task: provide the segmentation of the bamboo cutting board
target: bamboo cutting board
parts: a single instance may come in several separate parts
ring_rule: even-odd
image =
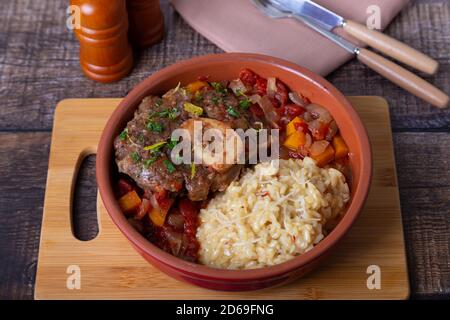
[[[305,277],[287,285],[258,291],[237,293],[211,291],[177,281],[158,271],[141,258],[111,221],[98,197],[97,209],[99,228],[99,235],[91,241],[79,241],[73,236],[71,224],[71,201],[78,168],[85,156],[96,153],[96,146],[105,123],[121,99],[74,99],[61,101],[56,108],[48,172],[35,291],[35,299],[407,299],[409,291],[405,251],[388,106],[385,100],[379,97],[349,97],[366,125],[373,148],[374,168],[371,191],[361,216],[344,241],[323,265]],[[379,266],[381,289],[368,289],[367,280],[370,275],[367,271],[370,266]],[[74,269],[79,277],[80,289],[67,284],[73,275]]]

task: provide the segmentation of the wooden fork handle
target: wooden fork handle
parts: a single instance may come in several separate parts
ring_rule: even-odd
[[[385,34],[375,30],[372,30],[361,24],[347,19],[343,26],[344,30],[349,34],[368,45],[391,57],[416,69],[429,74],[435,74],[438,68],[438,62],[430,57],[407,45]]]
[[[363,49],[359,49],[358,60],[370,68],[389,80],[418,97],[439,108],[444,108],[448,106],[449,100],[449,96],[423,79],[412,73],[404,68],[381,56],[371,51],[361,48]]]

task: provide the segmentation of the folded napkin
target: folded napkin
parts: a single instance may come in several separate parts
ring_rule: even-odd
[[[265,54],[289,60],[322,75],[326,75],[350,59],[352,55],[299,22],[292,19],[271,19],[265,16],[252,4],[251,0],[171,0],[174,7],[185,20],[197,31],[222,49],[227,52],[244,52]],[[368,7],[372,5],[379,6],[381,15],[381,28],[384,29],[397,14],[410,0],[317,0],[318,3],[346,18],[365,24],[370,15],[367,11]]]

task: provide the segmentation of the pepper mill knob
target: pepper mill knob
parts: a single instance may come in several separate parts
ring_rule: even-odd
[[[130,27],[129,34],[130,40],[133,46],[140,48],[146,48],[160,41],[164,35],[164,19],[160,8],[160,4],[159,0],[127,0],[127,7]]]
[[[119,80],[129,73],[133,64],[133,54],[129,43],[127,34],[128,30],[128,20],[126,6],[126,0],[71,0],[71,4],[79,6],[81,15],[80,19],[81,29],[75,29],[75,33],[80,43],[80,64],[83,71],[89,78],[101,82],[111,82]]]

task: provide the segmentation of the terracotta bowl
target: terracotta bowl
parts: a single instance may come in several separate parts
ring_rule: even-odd
[[[372,170],[371,149],[366,131],[358,115],[344,96],[326,80],[306,69],[286,61],[264,55],[231,53],[204,56],[180,62],[157,72],[136,86],[124,99],[114,112],[107,123],[98,146],[96,170],[99,189],[104,204],[113,221],[135,248],[147,261],[160,270],[173,277],[203,287],[217,290],[238,291],[260,289],[288,282],[300,277],[315,268],[330,253],[349,230],[359,215],[368,194]],[[201,75],[208,75],[215,80],[235,79],[242,68],[249,68],[264,77],[276,77],[288,85],[291,90],[299,92],[314,102],[326,107],[335,119],[350,150],[350,160],[352,172],[351,194],[352,198],[344,217],[332,232],[310,251],[289,261],[275,266],[251,270],[226,270],[216,269],[184,261],[161,250],[148,241],[128,223],[114,196],[113,187],[116,168],[113,161],[113,140],[133,116],[135,110],[143,98],[150,94],[162,94],[180,82],[185,85]]]

